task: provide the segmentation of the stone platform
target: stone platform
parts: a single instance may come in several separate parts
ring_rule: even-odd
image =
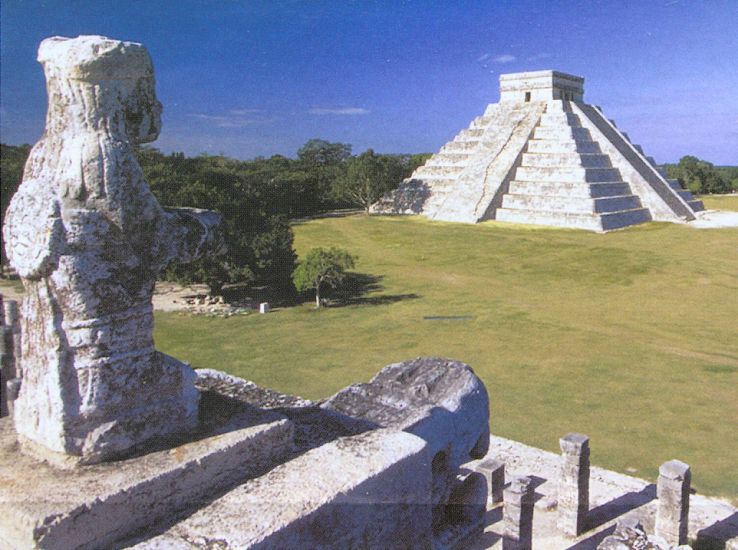
[[[417,436],[393,430],[376,430],[359,435],[339,439],[316,448],[254,480],[248,481],[160,535],[132,546],[137,550],[216,548],[250,548],[254,549],[297,548],[431,548],[431,481],[430,461],[425,442]]]
[[[279,414],[233,404],[227,397],[204,393],[201,409],[201,429],[188,444],[171,439],[153,443],[127,459],[61,471],[19,452],[10,418],[0,419],[0,548],[98,548],[105,547],[157,521],[175,519],[182,510],[207,501],[246,479],[263,473],[267,468],[293,454],[293,423]]]
[[[546,451],[504,438],[492,436],[487,457],[504,462],[508,482],[514,476],[529,475],[535,488],[535,507],[533,517],[533,548],[544,549],[595,550],[602,541],[614,531],[617,523],[626,518],[637,519],[649,533],[653,533],[657,505],[656,485],[643,479],[592,466],[590,478],[590,509],[586,530],[577,537],[566,537],[556,527],[558,515],[558,482],[561,455]],[[689,539],[697,542],[694,548],[722,548],[726,541],[738,536],[738,509],[726,501],[693,493],[690,497],[689,526]],[[468,547],[472,550],[503,549],[503,505],[489,502],[484,535]]]

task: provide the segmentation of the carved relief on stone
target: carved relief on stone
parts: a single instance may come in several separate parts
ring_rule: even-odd
[[[31,151],[21,185],[7,211],[4,233],[8,258],[25,283],[26,293],[21,309],[23,340],[22,355],[23,381],[15,409],[15,426],[22,444],[55,459],[70,454],[79,462],[93,462],[117,455],[150,438],[194,429],[197,423],[198,396],[191,367],[154,350],[151,300],[156,274],[172,260],[189,261],[222,249],[219,214],[191,209],[162,209],[150,191],[134,155],[133,145],[153,141],[159,134],[161,105],[156,99],[153,66],[143,45],[96,36],[82,36],[74,39],[55,37],[42,41],[38,57],[46,75],[49,104],[44,135]]]

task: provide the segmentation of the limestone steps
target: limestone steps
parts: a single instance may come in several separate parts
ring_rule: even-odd
[[[456,139],[459,141],[478,141],[483,134],[485,130],[481,128],[470,128],[462,130],[458,135]]]
[[[561,126],[538,126],[535,130],[533,137],[534,139],[549,140],[573,140],[592,141],[591,135],[587,129],[579,127]]]
[[[598,143],[594,141],[590,141],[580,140],[576,141],[572,140],[565,141],[555,140],[546,140],[532,139],[528,141],[527,150],[530,153],[559,153],[576,152],[586,154],[590,153],[595,154],[602,153]]]
[[[449,154],[470,153],[478,146],[479,142],[477,141],[458,141],[454,140],[447,143],[440,149],[439,153]]]
[[[589,213],[578,213],[544,210],[516,210],[504,208],[498,208],[496,214],[496,219],[500,221],[581,229],[596,231],[608,231],[632,225],[651,221],[649,209],[641,208],[601,214]]]
[[[463,170],[463,165],[459,164],[449,165],[435,165],[426,163],[425,165],[420,167],[414,172],[413,177],[417,179],[433,180],[453,178],[455,176]]]
[[[600,153],[560,152],[528,152],[523,154],[522,161],[523,166],[540,168],[565,166],[570,167],[601,168],[611,168],[611,163],[608,156]]]
[[[691,208],[696,212],[704,211],[705,209],[704,205],[702,201],[698,199],[692,199],[694,200],[690,200],[686,201]]]
[[[666,180],[669,184],[671,188],[675,190],[680,197],[696,212],[706,210],[703,203],[700,199],[695,199],[691,191],[682,187],[678,179],[668,178]]]
[[[557,166],[547,167],[538,167],[521,165],[516,172],[515,179],[521,181],[544,182],[607,182],[620,181],[621,179],[619,170],[612,168],[596,168]]]
[[[494,117],[495,116],[489,115],[483,115],[483,116],[475,118],[471,123],[469,127],[470,129],[485,128],[490,124]]]
[[[442,152],[434,155],[426,162],[425,166],[453,166],[465,162],[472,156],[470,153],[454,152]]]
[[[584,182],[535,182],[514,180],[509,183],[509,194],[545,195],[549,196],[562,195],[580,197],[591,197],[595,198],[609,196],[621,196],[631,194],[630,187],[624,181],[586,183]]]
[[[508,193],[503,198],[502,207],[507,209],[545,211],[550,210],[572,213],[608,213],[642,208],[640,200],[636,195],[610,196],[598,198],[555,195],[546,195],[514,194]]]
[[[559,110],[546,111],[541,117],[540,122],[541,127],[566,125],[573,126],[579,126],[580,122],[578,116],[569,111]]]

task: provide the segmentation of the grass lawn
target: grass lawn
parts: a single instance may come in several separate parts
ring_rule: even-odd
[[[315,311],[312,302],[262,315],[221,319],[157,313],[156,346],[199,367],[218,368],[280,390],[312,398],[327,396],[350,383],[366,380],[386,364],[419,356],[441,355],[468,362],[489,387],[492,433],[558,452],[558,437],[572,430],[587,433],[592,439],[592,463],[654,480],[660,463],[676,457],[692,465],[694,486],[701,492],[738,499],[738,328],[738,229],[699,230],[674,224],[654,223],[607,234],[487,223],[472,225],[431,222],[419,217],[357,217],[319,219],[294,226],[298,254],[303,255],[313,246],[341,246],[360,256],[355,271],[379,278],[374,290],[356,304]],[[472,316],[465,320],[424,320],[429,316]]]
[[[699,199],[703,201],[705,208],[717,210],[729,210],[738,211],[738,194],[734,194],[730,195],[707,195],[699,196]]]

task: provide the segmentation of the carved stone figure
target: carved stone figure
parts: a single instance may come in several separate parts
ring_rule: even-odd
[[[154,141],[160,130],[161,104],[156,100],[153,66],[144,46],[91,35],[74,38],[52,37],[41,42],[38,57],[46,75],[49,104],[44,135],[31,151],[20,187],[8,208],[4,233],[8,258],[23,280],[26,293],[21,309],[23,339],[21,355],[22,385],[15,406],[15,427],[23,447],[64,463],[88,463],[114,457],[151,438],[191,430],[197,425],[198,399],[192,368],[155,350],[152,335],[153,322],[151,298],[157,273],[173,259],[185,262],[222,249],[218,215],[213,212],[162,208],[149,190],[133,152],[134,144]]]

